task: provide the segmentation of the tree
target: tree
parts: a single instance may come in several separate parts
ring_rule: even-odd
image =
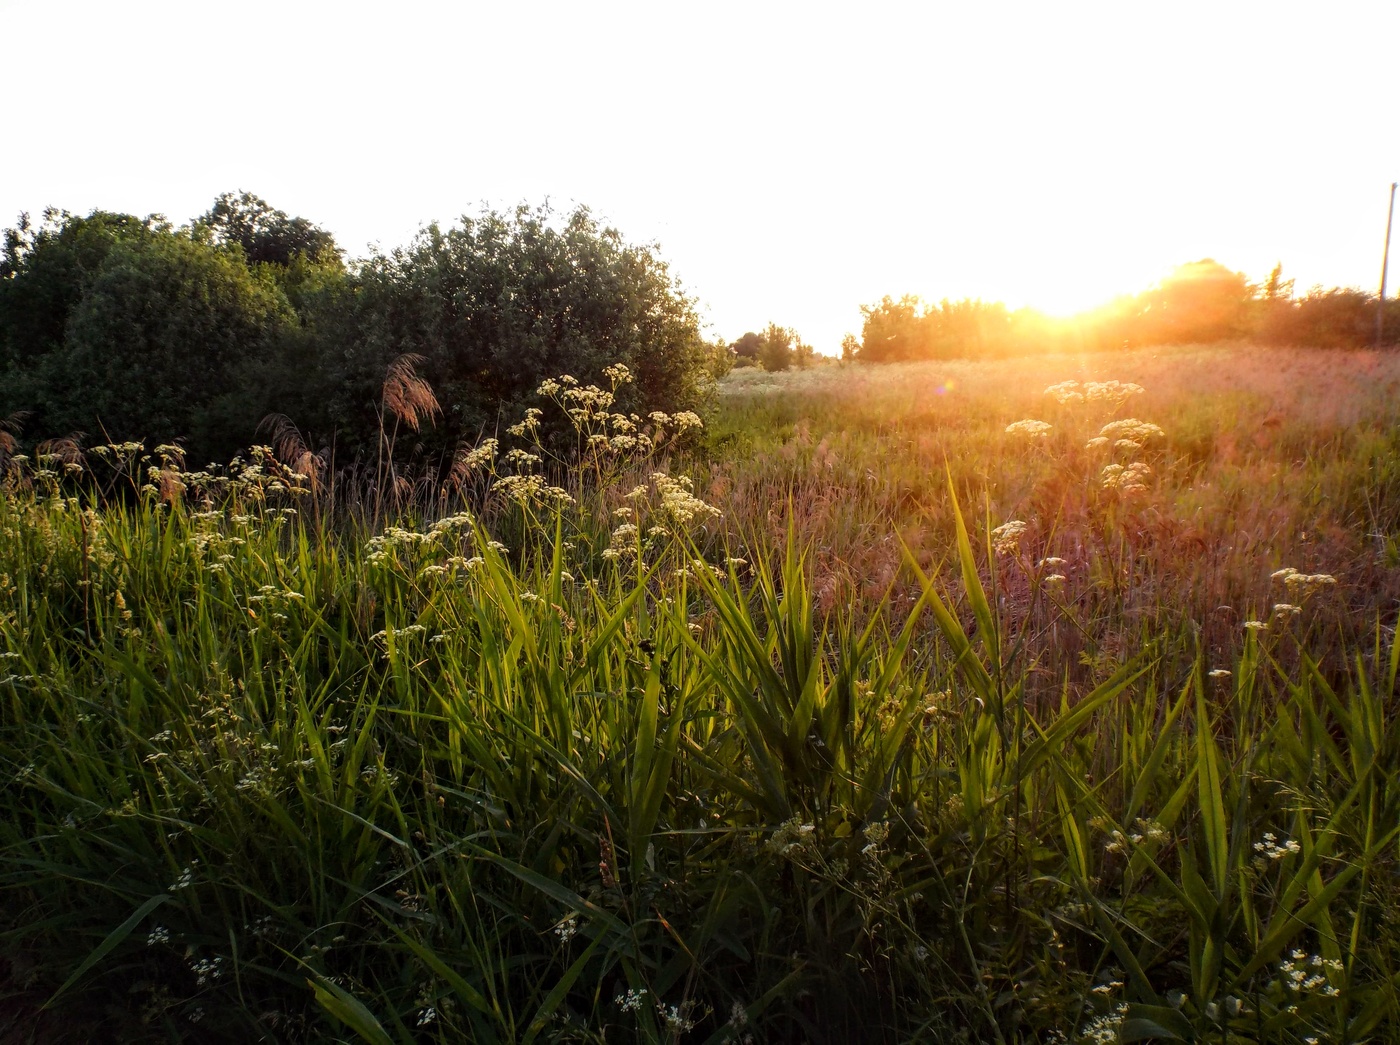
[[[196,220],[196,228],[206,231],[213,241],[220,244],[236,244],[242,248],[249,264],[273,264],[286,267],[298,256],[323,264],[341,265],[341,252],[331,234],[303,218],[290,216],[254,194],[245,191],[237,194],[225,193],[219,196],[210,210]]]
[[[0,282],[0,417],[22,408],[35,412],[27,429],[37,434],[64,434],[75,431],[160,442],[182,440],[200,458],[231,453],[248,442],[265,408],[258,394],[265,366],[297,323],[290,304],[272,279],[256,276],[241,258],[160,221],[96,212],[84,218],[53,211],[40,229],[15,233],[5,254],[8,278]]]
[[[757,362],[763,342],[763,335],[749,330],[731,345],[735,356]]]
[[[693,303],[652,246],[627,243],[616,229],[600,226],[585,207],[561,216],[547,208],[520,207],[510,213],[487,210],[452,227],[429,225],[407,247],[370,257],[350,279],[343,294],[329,294],[303,317],[315,329],[322,394],[280,410],[327,436],[338,430],[342,447],[368,452],[370,445],[353,442],[374,430],[373,409],[385,366],[407,352],[423,356],[420,372],[432,384],[445,408],[440,427],[421,436],[423,446],[438,451],[499,424],[535,402],[533,392],[543,378],[568,373],[583,382],[603,382],[602,369],[615,362],[629,366],[636,380],[622,392],[621,407],[672,410],[696,407],[705,391],[710,356]]]
[[[1252,289],[1245,275],[1230,270],[1212,259],[1207,259],[1179,266],[1169,277],[1139,297],[1133,340],[1140,344],[1194,343],[1225,340],[1241,336],[1247,331]]]
[[[764,332],[759,352],[759,361],[763,368],[770,372],[786,371],[793,364],[794,344],[798,340],[794,331],[770,322]]]
[[[866,362],[888,362],[928,358],[928,333],[923,314],[923,303],[916,295],[905,295],[897,301],[886,295],[878,304],[861,306],[863,320],[862,333],[858,358]]]

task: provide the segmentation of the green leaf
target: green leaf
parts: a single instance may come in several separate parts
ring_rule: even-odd
[[[78,981],[87,971],[124,940],[141,921],[153,910],[170,899],[168,894],[162,893],[148,899],[130,916],[112,931],[88,956],[48,1000],[43,1005],[44,1010],[51,1007],[54,1001]]]
[[[356,1033],[359,1037],[373,1045],[395,1045],[388,1033],[376,1018],[358,999],[330,980],[318,975],[313,979],[308,979],[308,984],[312,987],[317,1001],[324,1011]]]

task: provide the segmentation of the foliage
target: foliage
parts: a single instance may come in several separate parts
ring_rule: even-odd
[[[428,446],[445,450],[519,412],[543,376],[566,371],[584,380],[600,380],[604,366],[617,361],[629,366],[636,379],[625,406],[667,410],[693,408],[703,395],[714,354],[700,334],[695,308],[652,247],[628,244],[616,230],[600,226],[584,207],[558,221],[550,209],[521,206],[509,215],[489,210],[446,229],[431,224],[407,247],[370,258],[357,270],[344,293],[328,295],[312,319],[317,331],[317,363],[306,387],[280,410],[328,440],[333,434],[349,454],[364,450],[363,435],[374,430],[373,411],[384,367],[406,352],[423,356],[422,370],[445,406],[442,422],[426,441]]]
[[[0,337],[3,341],[0,411],[32,410],[31,429],[54,434],[76,432],[150,436],[163,441],[182,440],[206,453],[230,453],[245,442],[266,407],[255,395],[259,369],[296,325],[288,299],[273,282],[250,271],[241,259],[159,221],[98,213],[82,218],[51,212],[43,225],[11,243],[6,262],[11,277],[0,283]]]
[[[1157,345],[1211,343],[1250,338],[1267,344],[1355,349],[1375,343],[1376,296],[1352,289],[1317,287],[1301,297],[1294,297],[1292,280],[1284,279],[1281,264],[1259,285],[1209,258],[1177,267],[1170,276],[1140,294],[1122,296],[1095,310],[1062,320],[1025,308],[1010,312],[1002,304],[968,300],[930,304],[913,295],[862,306],[862,336],[847,335],[842,346],[842,358],[881,363],[937,359],[976,358]],[[1388,301],[1383,340],[1393,344],[1400,329],[1400,301]]]
[[[996,355],[1006,351],[1011,319],[1004,305],[969,299],[927,305],[914,295],[905,295],[897,301],[887,296],[875,305],[862,306],[863,328],[859,344],[843,345],[843,354],[868,362],[889,362],[925,359]]]
[[[764,342],[764,336],[756,332],[748,331],[732,344],[731,348],[738,357],[756,361],[759,357],[761,348]]]
[[[265,264],[287,267],[299,256],[309,261],[340,267],[341,253],[332,235],[304,218],[290,216],[285,212],[274,208],[260,197],[245,191],[238,194],[222,193],[210,209],[196,221],[196,228],[209,234],[214,241],[223,244],[238,244],[250,265]]]
[[[624,361],[637,378],[620,407],[673,410],[696,407],[731,363],[728,352],[701,337],[695,308],[652,247],[632,245],[579,209],[561,219],[546,208],[487,213],[446,230],[430,225],[409,247],[374,257],[347,272],[331,234],[246,192],[222,195],[193,226],[177,230],[162,220],[96,212],[86,217],[50,211],[36,228],[25,219],[7,235],[0,271],[0,416],[28,410],[27,431],[41,438],[77,432],[182,444],[194,458],[225,457],[248,443],[262,418],[275,413],[300,427],[308,444],[338,451],[341,463],[376,458],[381,385],[394,360],[414,355],[445,406],[438,424],[410,434],[405,451],[449,456],[453,448],[514,413],[545,375],[567,370],[597,381],[608,363]]]

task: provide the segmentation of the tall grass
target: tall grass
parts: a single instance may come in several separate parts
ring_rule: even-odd
[[[1298,613],[1216,644],[1181,605],[1132,621],[1136,607],[1171,599],[1173,575],[1129,557],[1117,573],[1089,557],[1071,599],[1039,562],[1068,524],[1028,513],[1018,536],[966,486],[976,441],[927,477],[947,516],[938,546],[894,539],[890,593],[847,604],[823,597],[824,532],[806,532],[801,486],[769,486],[783,530],[770,541],[742,499],[728,503],[729,539],[684,485],[664,474],[622,498],[631,474],[502,507],[488,530],[479,513],[410,514],[391,527],[323,523],[276,473],[229,487],[213,507],[163,502],[158,482],[121,503],[65,495],[57,476],[0,495],[0,876],[5,1015],[60,1041],[1035,1041],[1364,1042],[1396,1037],[1400,941],[1396,931],[1400,753],[1393,609],[1378,600],[1344,627],[1320,588]],[[1049,668],[1064,633],[1137,636],[1109,657]],[[1085,507],[1108,549],[1135,509],[1096,492]],[[1025,469],[1051,469],[1065,442],[1015,450]],[[1021,412],[1003,408],[983,438],[993,447]],[[1140,409],[1163,425],[1173,454],[1170,412]]]

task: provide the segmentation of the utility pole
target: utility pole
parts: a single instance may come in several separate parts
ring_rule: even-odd
[[[1377,348],[1381,347],[1383,336],[1388,260],[1393,214],[1397,183],[1393,182],[1390,188],[1390,197],[1379,295],[1377,308],[1375,342]]]

